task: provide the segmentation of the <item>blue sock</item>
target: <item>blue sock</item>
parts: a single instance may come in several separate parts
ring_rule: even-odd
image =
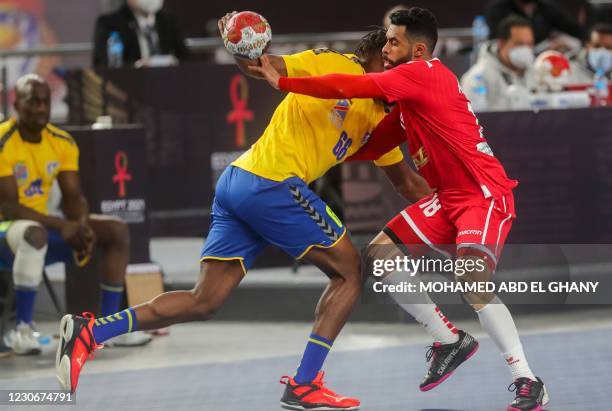
[[[297,384],[305,384],[313,381],[322,367],[327,355],[332,347],[333,342],[315,334],[311,334],[309,339],[301,362],[294,379]]]
[[[124,290],[123,285],[115,286],[102,283],[101,286],[101,316],[108,316],[119,311],[123,296]]]
[[[104,317],[97,318],[93,327],[93,333],[96,343],[101,344],[110,339],[116,336],[132,332],[137,330],[137,319],[133,308],[129,308],[120,312]]]
[[[16,320],[17,324],[23,322],[28,324],[32,322],[33,316],[33,311],[35,299],[37,293],[37,289],[17,288],[15,290],[16,316]]]

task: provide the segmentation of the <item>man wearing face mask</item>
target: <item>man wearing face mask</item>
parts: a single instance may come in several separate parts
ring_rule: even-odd
[[[168,55],[173,56],[179,61],[186,60],[189,54],[176,18],[172,13],[163,8],[163,0],[127,0],[125,4],[116,12],[98,17],[94,37],[94,49],[93,62],[94,66],[108,66],[107,51],[107,42],[111,33],[118,32],[124,48],[123,55],[123,65],[132,65],[136,63],[145,65],[153,56]]]
[[[592,82],[596,72],[600,70],[604,71],[610,81],[612,78],[612,25],[604,23],[600,23],[592,27],[585,47],[571,62],[571,66],[572,74],[571,83],[577,84],[588,83]]]
[[[477,62],[461,79],[462,88],[470,100],[481,98],[477,93],[486,94],[486,104],[485,110],[507,110],[513,108],[523,108],[517,106],[514,98],[518,93],[527,94],[534,88],[536,83],[532,68],[534,60],[534,40],[533,31],[528,21],[518,16],[510,16],[501,23],[498,32],[498,39],[490,42],[488,46],[481,48]],[[483,85],[486,89],[486,93],[482,89]]]

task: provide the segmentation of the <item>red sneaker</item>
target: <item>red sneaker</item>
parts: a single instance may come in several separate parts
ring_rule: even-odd
[[[83,317],[68,314],[63,317],[60,324],[60,341],[56,356],[56,372],[58,380],[62,389],[74,393],[76,390],[80,373],[86,361],[91,357],[94,351],[103,347],[95,342],[92,330],[95,320],[93,314],[89,313],[83,313]]]
[[[293,410],[326,411],[349,410],[358,410],[360,405],[360,401],[354,398],[343,397],[326,388],[323,381],[324,373],[320,371],[314,381],[308,384],[297,384],[293,378],[286,376],[282,377],[280,382],[287,386],[281,400],[281,406],[286,409]]]

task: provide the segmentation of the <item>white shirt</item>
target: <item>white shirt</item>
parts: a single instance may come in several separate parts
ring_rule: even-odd
[[[135,16],[138,26],[137,34],[140,48],[141,56],[142,59],[149,59],[152,55],[150,46],[145,33],[149,31],[152,37],[152,41],[157,45],[159,51],[159,39],[158,34],[156,30],[155,23],[156,19],[154,14],[147,16],[137,13]]]
[[[480,50],[476,64],[465,73],[461,79],[461,85],[466,95],[469,99],[473,99],[473,92],[474,88],[477,83],[476,76],[481,76],[486,84],[487,90],[487,101],[488,111],[499,111],[515,109],[524,109],[528,108],[526,97],[536,86],[536,80],[532,68],[527,69],[521,76],[506,66],[499,60],[498,53],[498,49],[496,41],[492,41],[484,44]],[[521,104],[516,103],[517,94],[523,95]]]

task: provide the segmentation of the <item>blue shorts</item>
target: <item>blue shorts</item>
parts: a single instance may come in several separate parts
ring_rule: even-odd
[[[240,260],[245,271],[252,266],[257,255],[269,244],[277,246],[295,258],[301,258],[313,247],[332,247],[345,235],[345,228],[342,223],[329,207],[314,193],[308,187],[304,181],[296,177],[292,177],[280,182],[269,180],[234,166],[228,166],[218,180],[212,208],[212,220],[208,236],[201,254],[201,259]]]
[[[48,230],[48,247],[45,259],[45,266],[59,262],[74,264],[75,260],[73,249],[67,244],[58,231],[54,230]],[[11,270],[13,265],[14,255],[6,240],[6,234],[11,222],[7,221],[0,222],[0,269]]]

